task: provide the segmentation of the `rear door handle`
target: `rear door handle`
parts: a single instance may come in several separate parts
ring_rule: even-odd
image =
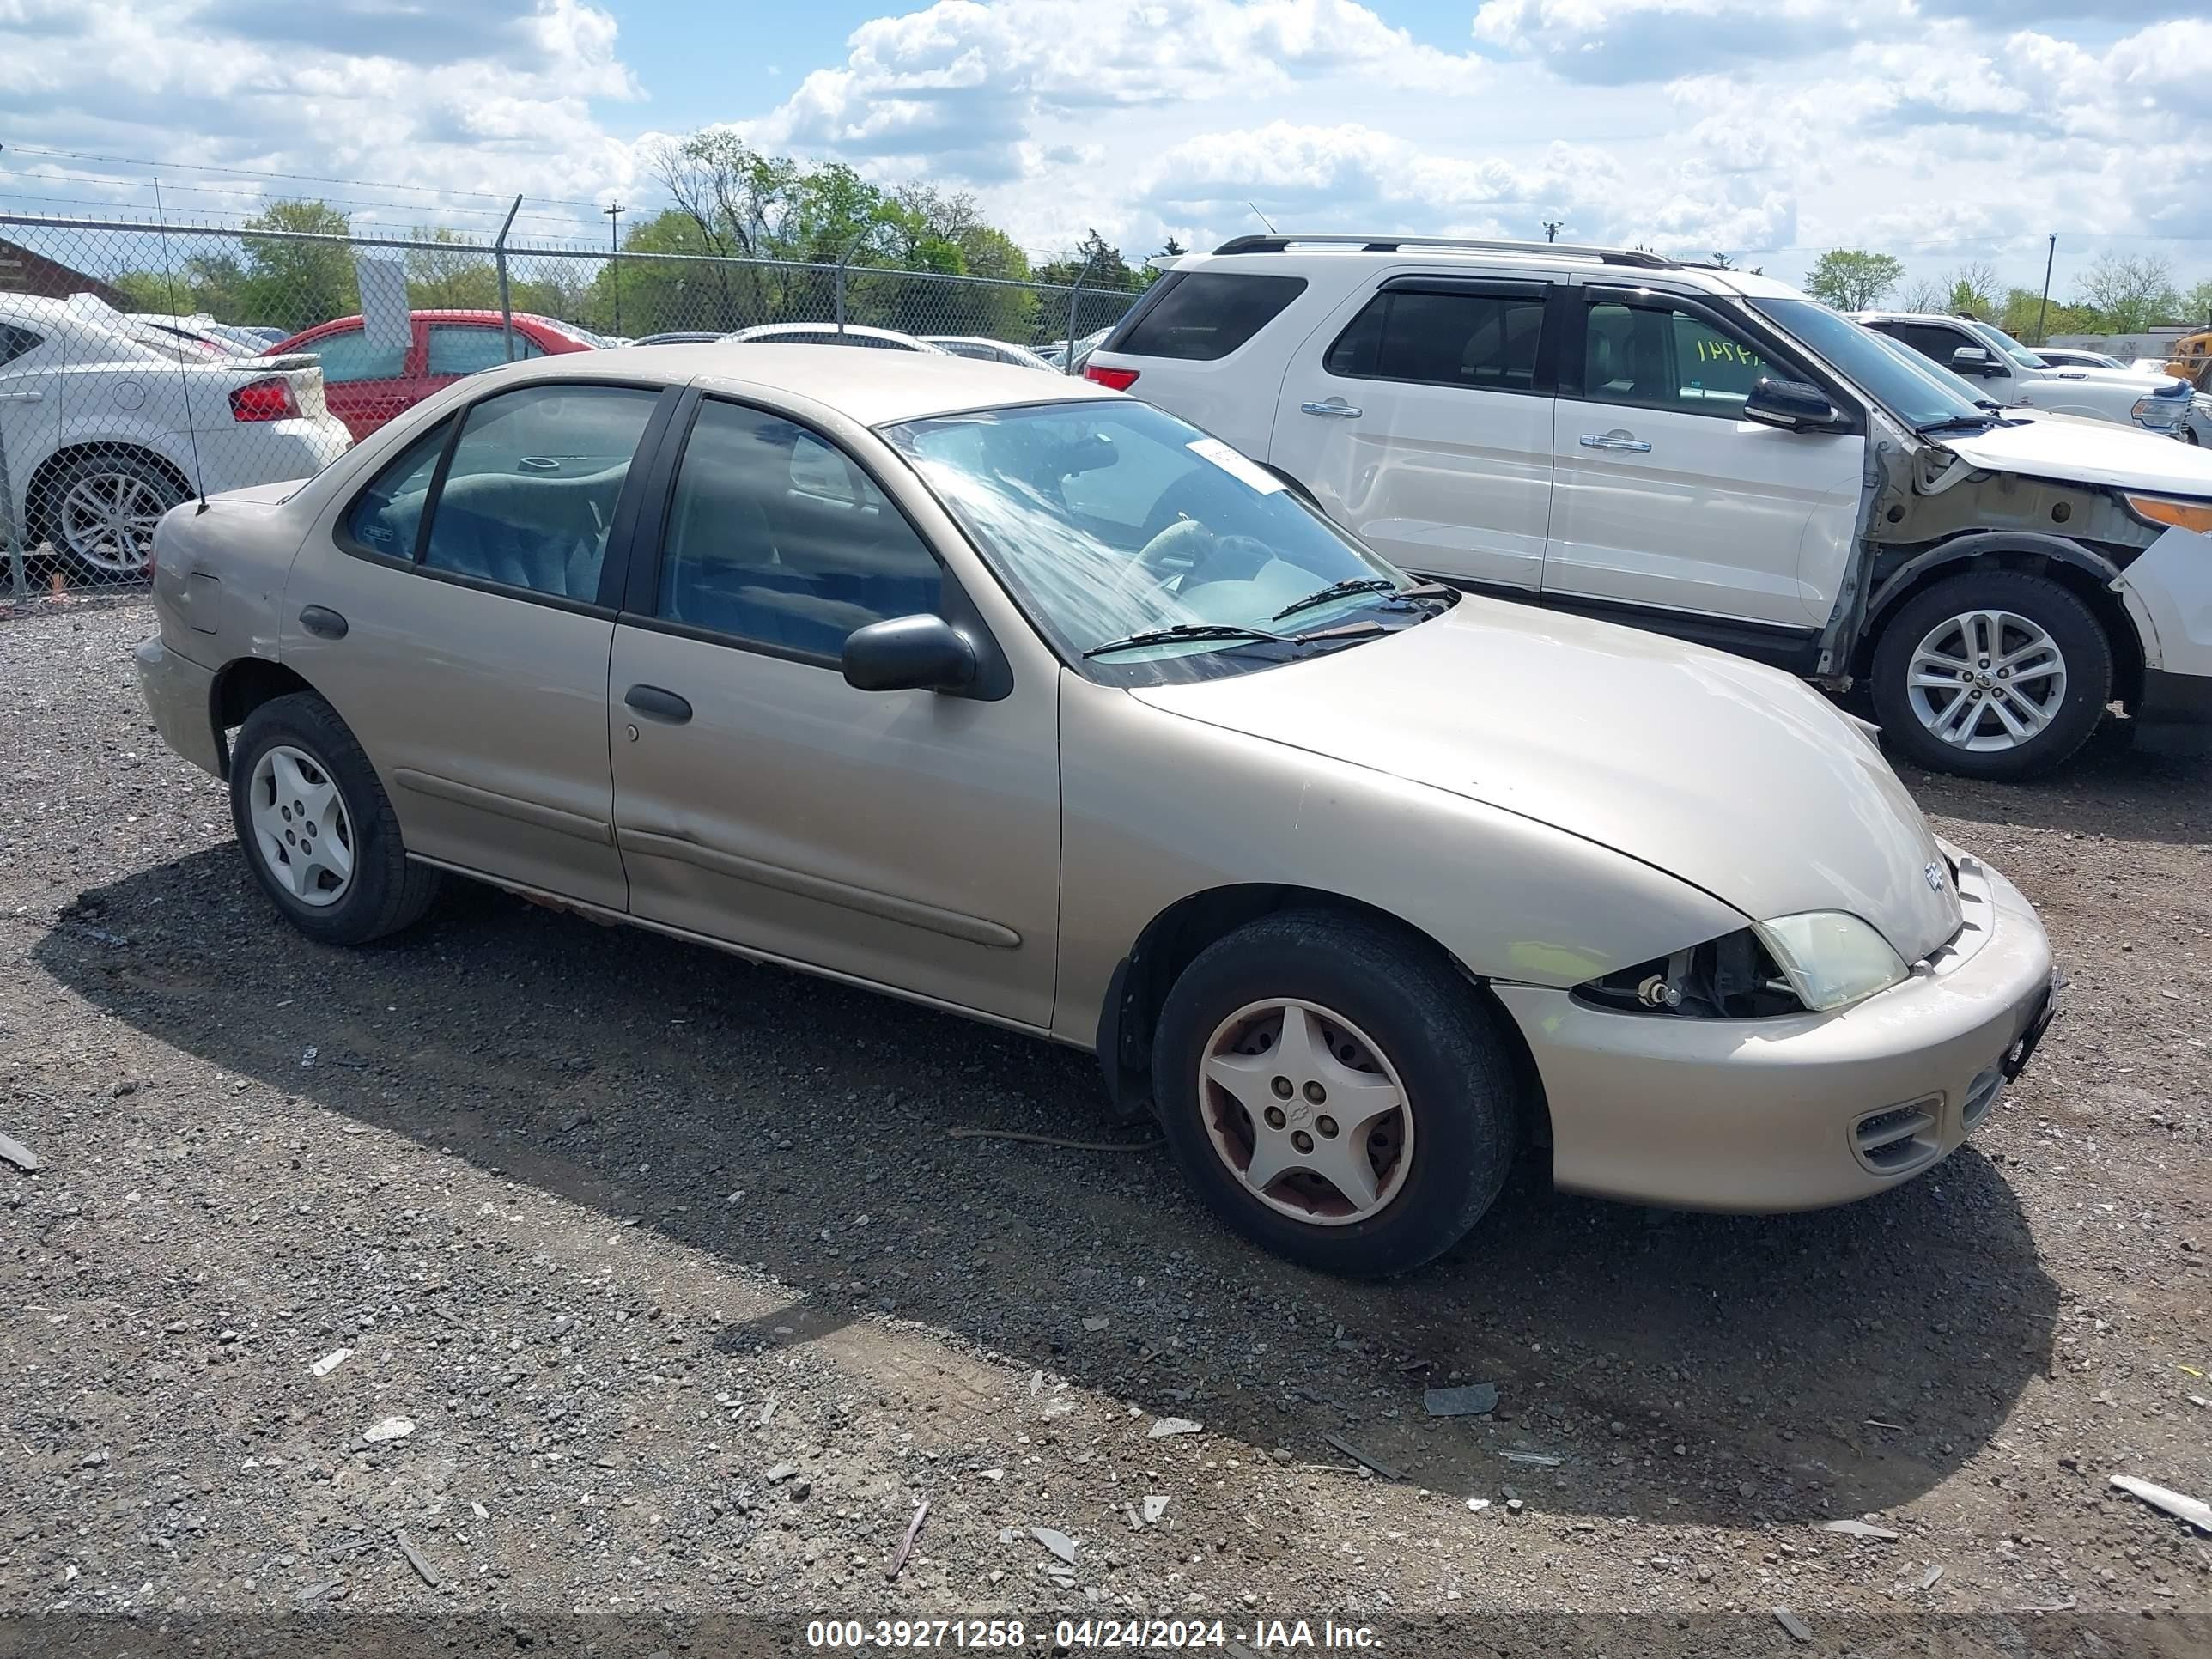
[[[1582,447],[1601,450],[1633,453],[1649,453],[1652,447],[1650,442],[1638,440],[1626,432],[1618,430],[1606,434],[1586,434],[1580,436],[1579,442]]]
[[[9,403],[36,403],[43,400],[43,392],[33,390],[0,392],[0,402]]]
[[[1317,416],[1355,419],[1359,418],[1364,411],[1359,406],[1350,405],[1342,398],[1332,398],[1325,400],[1306,401],[1300,404],[1301,413]]]
[[[647,684],[634,684],[626,691],[624,702],[629,708],[647,718],[667,724],[684,724],[692,718],[693,708],[686,699],[665,689]]]
[[[349,631],[349,623],[343,615],[326,607],[311,605],[302,609],[299,616],[300,623],[307,632],[321,638],[334,640],[343,639]]]

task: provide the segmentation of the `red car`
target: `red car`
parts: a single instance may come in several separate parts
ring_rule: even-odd
[[[359,315],[329,321],[304,331],[270,349],[272,354],[307,352],[321,361],[327,407],[344,422],[356,441],[458,378],[508,362],[501,313],[489,310],[422,310],[411,312],[411,342],[405,349],[368,343]],[[590,343],[551,319],[517,313],[514,317],[514,360],[593,349]]]

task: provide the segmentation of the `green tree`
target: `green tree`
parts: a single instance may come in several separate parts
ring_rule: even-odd
[[[340,242],[249,235],[243,240],[245,266],[238,287],[237,320],[297,331],[313,324],[356,312],[360,308],[352,249]],[[247,230],[329,237],[343,237],[350,229],[346,214],[319,200],[279,200],[247,222]]]
[[[411,246],[405,251],[410,307],[421,309],[467,309],[495,308],[499,302],[497,266],[492,252],[448,230],[417,230],[411,234]],[[514,295],[512,280],[509,296],[517,309],[532,309]]]
[[[2199,330],[2212,325],[2212,279],[2199,280],[2180,300],[2180,320]]]
[[[2045,308],[2040,289],[2009,288],[1993,319],[2009,335],[2033,345],[2057,335],[2102,332],[2097,313],[2054,297]]]
[[[2139,332],[2178,316],[2185,301],[2173,286],[2170,264],[2162,256],[2125,257],[2109,253],[2102,257],[2076,280],[2076,302],[2099,313],[2105,331],[2115,333]]]
[[[1993,267],[1984,262],[1973,262],[1961,267],[1953,275],[1948,306],[1951,312],[1985,319],[1997,308],[1997,276]]]
[[[1822,254],[1809,273],[1805,285],[1807,293],[1841,311],[1866,310],[1878,304],[1904,276],[1900,262],[1887,254],[1856,249],[1830,249]]]

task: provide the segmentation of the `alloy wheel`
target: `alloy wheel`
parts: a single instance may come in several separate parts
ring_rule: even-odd
[[[356,844],[352,823],[343,797],[325,769],[309,753],[291,745],[275,745],[257,761],[250,784],[250,815],[257,851],[281,886],[302,903],[319,908],[337,903],[351,887]]]
[[[1945,619],[1929,630],[1914,649],[1908,668],[1907,694],[1912,712],[1927,731],[1947,745],[1973,752],[2008,751],[2032,741],[2047,728],[2063,707],[2069,678],[2064,658],[2052,637],[2039,623],[2010,611],[1984,608]]]
[[[1328,1008],[1304,1000],[1281,999],[1250,1003],[1224,1019],[1207,1041],[1199,1071],[1203,1126],[1216,1154],[1248,1191],[1263,1205],[1301,1222],[1333,1227],[1362,1221],[1386,1209],[1404,1186],[1414,1153],[1414,1122],[1404,1087],[1386,1054],[1356,1025]]]
[[[118,575],[143,574],[151,560],[155,526],[173,503],[165,499],[152,482],[129,471],[93,472],[76,479],[64,494],[57,513],[58,537],[68,552],[88,567]]]

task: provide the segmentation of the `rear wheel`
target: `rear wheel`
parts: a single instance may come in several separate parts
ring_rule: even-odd
[[[152,561],[154,529],[163,514],[186,498],[190,490],[175,475],[137,454],[88,453],[67,463],[41,485],[46,533],[59,550],[88,577],[112,581],[144,576]]]
[[[1369,1276],[1417,1267],[1462,1239],[1493,1200],[1511,1163],[1521,1115],[1510,1065],[1475,991],[1429,948],[1361,920],[1291,912],[1261,919],[1210,946],[1181,975],[1166,1001],[1155,1044],[1154,1083],[1167,1137],[1185,1173],[1223,1220],[1273,1251],[1325,1271]]]
[[[1874,654],[1870,690],[1885,736],[1913,761],[1932,769],[1988,779],[2020,779],[2048,771],[2074,754],[2095,730],[2112,692],[2113,654],[2102,626],[2083,601],[2059,583],[2021,571],[1972,571],[1940,581],[1907,603],[1888,621]]]
[[[241,729],[229,768],[234,827],[250,868],[261,886],[296,928],[322,943],[360,945],[409,926],[426,910],[438,888],[438,872],[407,860],[395,813],[364,752],[337,713],[319,696],[304,691],[275,698],[252,712]]]

